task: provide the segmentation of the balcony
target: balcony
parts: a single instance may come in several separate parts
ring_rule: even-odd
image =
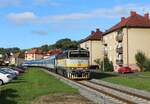
[[[118,34],[116,37],[116,41],[121,42],[123,41],[123,35],[122,34]]]
[[[122,60],[118,60],[117,58],[116,63],[116,64],[121,65],[123,65],[123,58]]]
[[[122,54],[123,52],[123,48],[122,43],[118,43],[116,50],[117,53]]]
[[[117,57],[118,60],[122,60],[123,58],[123,54],[118,54]]]
[[[119,47],[121,48],[116,48],[116,52],[120,54],[124,53],[123,52],[123,47]]]

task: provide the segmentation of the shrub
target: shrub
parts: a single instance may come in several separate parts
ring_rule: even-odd
[[[101,59],[99,58],[97,59],[95,59],[94,62],[98,65],[100,66],[101,64]]]
[[[109,60],[106,56],[102,62],[101,60],[101,67],[102,69],[104,64],[104,71],[113,71],[113,63],[110,61]]]
[[[150,71],[150,59],[146,59],[144,63],[144,67],[145,71]]]
[[[147,59],[144,53],[140,52],[139,52],[135,55],[136,63],[140,68],[142,72],[143,71],[144,71],[145,62]]]
[[[139,67],[140,67],[141,71],[150,71],[150,59],[146,57],[144,53],[140,52],[139,52],[135,55],[136,63]]]

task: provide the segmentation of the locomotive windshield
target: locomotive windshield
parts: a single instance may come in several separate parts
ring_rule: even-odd
[[[89,57],[89,52],[87,51],[70,51],[69,57]]]

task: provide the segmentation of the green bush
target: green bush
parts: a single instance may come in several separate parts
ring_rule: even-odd
[[[113,63],[110,61],[109,60],[106,56],[102,62],[101,60],[101,68],[104,68],[104,71],[113,71]],[[103,65],[104,65],[104,66],[103,67]]]
[[[140,52],[139,52],[135,55],[136,63],[140,68],[142,72],[143,70],[144,72],[144,64],[145,66],[146,57],[144,53]]]
[[[150,59],[146,57],[144,53],[143,52],[139,52],[135,55],[136,63],[139,67],[140,67],[141,71],[150,71]]]
[[[145,72],[146,71],[150,71],[150,59],[146,59],[144,65]]]
[[[94,62],[98,65],[100,66],[101,64],[101,59],[99,58],[97,59],[95,59]]]

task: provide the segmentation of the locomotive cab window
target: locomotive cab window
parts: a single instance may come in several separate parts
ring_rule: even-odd
[[[69,57],[89,57],[89,53],[86,51],[70,51],[69,53]]]

